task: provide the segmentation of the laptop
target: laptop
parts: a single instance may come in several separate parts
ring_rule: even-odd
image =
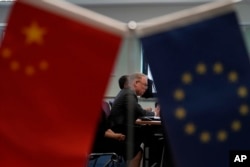
[[[144,116],[139,118],[142,120],[145,121],[160,121],[161,120],[159,116]]]

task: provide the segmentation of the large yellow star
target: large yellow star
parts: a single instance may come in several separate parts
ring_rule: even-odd
[[[36,43],[40,45],[43,43],[43,38],[46,32],[46,30],[38,25],[36,22],[32,22],[30,26],[23,28],[23,31],[22,31],[26,36],[26,43],[29,44]]]

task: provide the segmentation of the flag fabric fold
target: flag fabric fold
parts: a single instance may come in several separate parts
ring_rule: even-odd
[[[21,0],[14,3],[9,17],[7,26],[0,50],[0,74],[1,78],[0,89],[0,167],[6,167],[13,166],[17,167],[42,166],[85,166],[91,147],[94,138],[95,130],[100,113],[101,104],[120,45],[122,39],[122,35],[114,34],[102,29],[102,27],[96,27],[70,18],[66,15],[55,14],[52,10],[45,10]],[[58,8],[52,7],[56,10],[62,10]],[[50,5],[47,9],[51,9]]]
[[[142,35],[141,40],[144,54],[149,62],[149,65],[154,79],[161,108],[161,115],[162,121],[165,131],[169,138],[175,164],[178,167],[228,167],[231,162],[230,157],[230,151],[239,150],[250,150],[250,144],[249,124],[250,120],[249,110],[250,100],[249,94],[250,84],[250,73],[249,58],[238,23],[237,16],[233,10],[227,11],[216,15],[188,23],[158,32],[153,32],[149,35]]]

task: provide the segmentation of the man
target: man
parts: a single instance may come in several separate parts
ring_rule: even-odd
[[[140,162],[142,155],[142,150],[140,146],[144,139],[143,138],[144,134],[143,133],[142,128],[135,124],[136,119],[146,115],[154,115],[154,112],[144,110],[138,102],[137,96],[141,96],[145,92],[147,88],[147,80],[148,82],[147,76],[141,73],[135,73],[128,76],[128,87],[121,90],[116,97],[113,103],[109,119],[110,126],[113,131],[117,133],[121,133],[127,135],[126,142],[127,146],[129,145],[132,150],[130,155],[128,154],[125,155],[129,162],[129,166],[133,166],[138,167],[140,166]],[[131,134],[129,131],[135,132]]]
[[[155,109],[154,110],[155,116],[160,116],[160,104],[157,102],[155,102]]]
[[[130,87],[128,85],[128,75],[124,75],[120,77],[118,81],[119,87],[121,89]]]
[[[122,75],[119,79],[118,81],[119,87],[121,90],[125,88],[129,88],[129,75]],[[148,111],[152,111],[152,108],[150,107],[146,107],[148,108],[144,108],[144,110]],[[151,116],[152,114],[152,112],[148,112],[145,114]],[[113,103],[113,102],[114,101],[110,102],[111,108]],[[144,95],[147,89],[146,89],[142,95],[140,95],[140,96]],[[149,81],[148,79],[147,81]]]

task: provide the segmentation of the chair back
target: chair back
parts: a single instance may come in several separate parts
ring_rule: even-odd
[[[102,109],[105,113],[106,118],[110,115],[111,109],[109,103],[105,101],[103,101],[102,104]]]

